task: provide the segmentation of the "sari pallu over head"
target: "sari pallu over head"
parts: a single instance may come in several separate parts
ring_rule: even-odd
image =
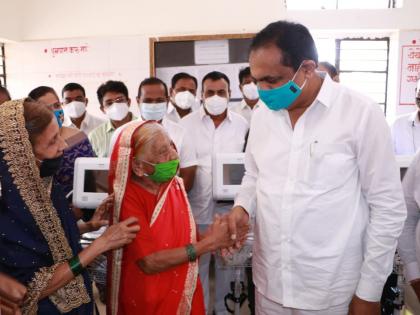
[[[109,184],[115,195],[114,207],[111,221],[115,224],[121,220],[124,202],[124,196],[127,188],[130,183],[130,178],[132,174],[132,163],[135,152],[134,134],[146,124],[152,122],[138,122],[128,124],[121,133],[114,147],[111,157],[109,179]],[[180,178],[174,177],[169,183],[162,185],[156,206],[147,227],[155,231],[164,225],[166,230],[172,226],[174,226],[173,222],[164,222],[169,211],[161,211],[164,207],[168,210],[173,208],[169,207],[165,202],[174,198],[180,200],[186,210],[183,217],[185,224],[183,225],[187,232],[186,239],[187,243],[196,243],[196,229],[191,209],[189,208],[185,190]],[[108,284],[110,284],[108,292],[107,314],[112,315],[122,314],[119,310],[120,294],[120,288],[122,276],[122,265],[124,249],[113,250],[108,259]],[[192,305],[193,297],[196,288],[198,277],[198,261],[193,261],[182,266],[184,276],[182,284],[182,289],[179,295],[179,303],[171,309],[177,314],[190,314]],[[144,275],[144,281],[152,281],[152,276]],[[140,304],[144,301],[146,303],[151,300],[139,298]],[[141,228],[139,234],[143,233]],[[160,238],[155,241],[161,241]],[[163,276],[164,272],[159,275]]]
[[[46,299],[39,301],[40,294],[47,286],[59,264],[64,263],[80,251],[78,231],[74,217],[59,188],[51,184],[53,178],[41,178],[39,172],[25,125],[23,100],[5,102],[0,108],[0,174],[2,194],[0,206],[0,271],[7,273],[25,284],[28,288],[28,293],[23,306],[23,314],[36,314],[40,306],[40,312],[51,314],[68,313],[91,314],[93,309],[90,296],[90,287],[89,280],[86,274],[77,277],[51,295]]]

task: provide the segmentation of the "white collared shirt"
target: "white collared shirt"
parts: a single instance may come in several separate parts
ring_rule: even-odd
[[[212,224],[216,203],[213,199],[212,164],[212,159],[216,153],[235,153],[243,151],[246,135],[248,131],[248,124],[244,118],[239,115],[228,110],[227,118],[216,128],[212,119],[206,113],[202,106],[199,110],[192,113],[182,119],[181,124],[185,129],[188,135],[193,139],[197,152],[198,164],[193,188],[189,191],[189,201],[197,224]]]
[[[235,104],[231,109],[232,111],[237,113],[239,114],[246,119],[249,124],[251,121],[252,116],[256,109],[263,105],[263,102],[260,100],[256,103],[252,109],[251,108],[251,107],[247,105],[246,101],[244,99],[239,103]]]
[[[180,162],[180,168],[185,168],[197,165],[197,158],[196,153],[195,146],[191,139],[187,137],[184,128],[180,125],[169,120],[165,118],[162,121],[162,125],[165,129],[177,148],[178,153]],[[136,123],[143,120],[139,117],[137,120],[126,124],[116,129],[110,141],[109,156],[111,156],[115,143],[123,129],[131,124]]]
[[[420,152],[418,152],[414,158],[403,179],[403,188],[405,200],[407,208],[407,217],[402,234],[399,239],[398,246],[398,251],[402,260],[407,281],[411,281],[420,278],[420,266],[416,254],[416,229],[420,219]]]
[[[420,123],[418,114],[418,110],[413,113],[407,114],[400,117],[396,119],[391,128],[394,146],[394,150],[396,155],[414,155],[420,147]]]
[[[253,115],[245,159],[246,172],[235,204],[243,207],[252,215],[256,215],[255,239],[253,257],[253,278],[259,292],[268,298],[285,306],[299,309],[318,310],[348,302],[355,293],[361,298],[370,301],[379,301],[385,280],[391,271],[398,237],[401,232],[406,215],[399,174],[392,148],[390,131],[380,107],[368,98],[337,83],[326,76],[316,99],[300,118],[293,129],[287,110],[272,111],[263,105]]]
[[[86,113],[85,117],[83,120],[81,124],[80,130],[84,132],[87,135],[94,129],[106,121],[106,120],[102,119],[91,114],[87,112]],[[77,126],[72,123],[71,119],[67,116],[66,115],[64,121],[63,125],[67,127],[71,127],[79,129],[77,127]]]
[[[182,119],[176,109],[170,101],[168,104],[168,109],[166,114],[165,117],[166,118],[176,123],[180,123],[181,119]],[[191,109],[191,111],[192,113],[194,109]]]

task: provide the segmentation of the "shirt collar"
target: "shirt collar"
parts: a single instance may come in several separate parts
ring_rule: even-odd
[[[247,104],[245,100],[246,99],[242,99],[241,103],[240,104],[241,109],[249,108],[251,111],[251,109]],[[255,110],[256,109],[263,104],[260,98],[257,103],[254,106],[252,110]]]
[[[115,128],[112,124],[110,119],[108,119],[108,121],[106,123],[106,132],[109,133],[115,130]]]
[[[408,121],[411,122],[415,122],[416,124],[420,124],[419,116],[418,113],[419,113],[416,109],[416,111],[409,115],[408,117]]]
[[[334,97],[335,85],[338,83],[333,82],[331,78],[324,72],[317,72],[318,75],[324,80],[321,86],[321,88],[314,102],[318,101],[322,104],[327,107],[329,107],[332,105]]]

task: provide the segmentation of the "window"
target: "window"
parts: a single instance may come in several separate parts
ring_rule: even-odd
[[[398,8],[402,7],[403,0],[368,0],[370,1],[362,0],[285,0],[285,5],[287,9],[292,10],[315,10],[354,9],[383,9]]]
[[[0,86],[6,86],[6,74],[5,57],[5,53],[4,44],[0,43]]]
[[[383,107],[384,112],[386,112],[388,69],[389,47],[389,38],[381,38],[377,39],[336,39],[336,66],[340,73],[340,82],[345,85],[361,92],[369,96]]]

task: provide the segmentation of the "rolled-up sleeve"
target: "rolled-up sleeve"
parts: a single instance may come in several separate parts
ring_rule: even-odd
[[[390,130],[380,109],[376,104],[368,106],[357,131],[357,150],[359,173],[363,195],[369,207],[369,223],[366,229],[363,261],[360,278],[356,292],[359,298],[369,301],[379,301],[385,281],[391,272],[398,238],[401,233],[406,217],[406,209],[400,179],[399,170],[394,156]]]

